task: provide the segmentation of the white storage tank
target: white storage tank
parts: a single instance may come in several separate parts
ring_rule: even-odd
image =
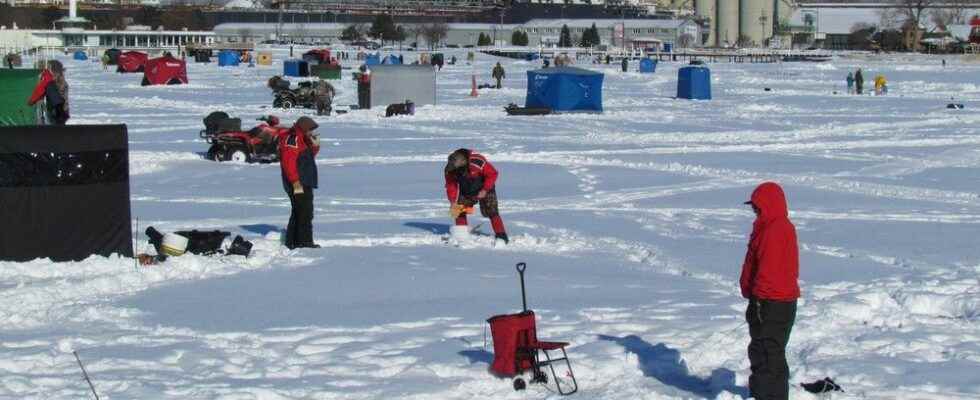
[[[704,45],[710,47],[717,46],[717,29],[718,23],[717,19],[716,6],[717,0],[695,0],[695,15],[700,18],[705,18],[708,23],[706,30],[708,37]]]
[[[774,0],[740,0],[740,15],[739,28],[741,36],[746,36],[752,44],[760,47],[764,45],[765,40],[772,36],[773,12]]]
[[[739,0],[720,0],[716,3],[717,17],[717,42],[718,46],[733,46],[737,43],[739,36]]]

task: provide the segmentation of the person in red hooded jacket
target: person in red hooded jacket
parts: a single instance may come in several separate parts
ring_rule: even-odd
[[[789,219],[787,202],[782,188],[777,183],[767,182],[757,187],[746,204],[750,204],[757,216],[754,223],[740,278],[741,293],[749,302],[746,313],[751,339],[748,349],[751,371],[748,386],[753,397],[760,400],[788,399],[789,368],[785,356],[785,351],[796,316],[797,300],[800,296],[798,281],[799,271],[799,259],[796,229]]]
[[[318,185],[318,173],[315,160],[320,148],[318,137],[312,133],[319,125],[310,118],[305,116],[298,119],[291,129],[279,136],[279,148],[283,187],[289,197],[291,205],[291,213],[286,233],[285,243],[288,248],[316,248],[320,247],[313,241],[312,228],[312,221],[314,216],[313,197],[313,191]]]
[[[465,210],[479,202],[481,214],[485,217],[489,218],[497,239],[502,240],[505,244],[510,242],[498,210],[498,203],[495,185],[499,174],[495,167],[482,155],[468,149],[458,149],[449,156],[444,172],[446,192],[451,208],[450,214],[455,220],[455,225],[467,225],[467,218]]]

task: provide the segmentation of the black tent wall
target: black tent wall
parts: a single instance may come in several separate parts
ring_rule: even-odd
[[[94,254],[106,256],[116,254],[133,257],[128,162],[128,136],[126,125],[70,125],[66,126],[30,126],[0,127],[0,210],[0,261],[26,261],[38,258],[49,258],[55,261],[78,261]]]

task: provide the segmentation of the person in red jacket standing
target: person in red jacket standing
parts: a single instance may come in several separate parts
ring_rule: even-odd
[[[310,117],[300,117],[291,129],[279,136],[279,149],[283,186],[290,200],[291,206],[291,213],[286,233],[285,244],[289,249],[302,248],[319,248],[313,241],[312,229],[313,211],[313,191],[318,185],[317,169],[315,159],[320,149],[318,136],[313,135],[313,131],[319,126]]]
[[[785,351],[796,316],[797,300],[800,296],[800,290],[798,285],[799,263],[798,247],[795,227],[789,220],[787,202],[782,188],[777,183],[767,182],[756,187],[749,202],[756,214],[756,218],[741,273],[740,284],[743,297],[749,300],[746,314],[751,340],[747,350],[752,370],[748,386],[753,397],[760,400],[788,400],[789,370],[785,355]]]
[[[510,242],[498,210],[498,201],[495,186],[498,176],[498,172],[492,164],[482,155],[468,149],[459,149],[450,154],[444,173],[446,191],[451,209],[450,213],[455,220],[455,225],[467,225],[467,218],[465,209],[470,208],[478,202],[483,216],[489,218],[496,238],[508,243]]]

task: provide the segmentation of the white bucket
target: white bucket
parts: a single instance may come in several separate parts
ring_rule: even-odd
[[[450,237],[458,242],[467,241],[470,239],[470,229],[468,225],[453,225],[450,229]]]
[[[188,243],[188,238],[174,233],[169,233],[164,236],[161,246],[161,250],[165,255],[172,256],[179,256],[185,253]]]

